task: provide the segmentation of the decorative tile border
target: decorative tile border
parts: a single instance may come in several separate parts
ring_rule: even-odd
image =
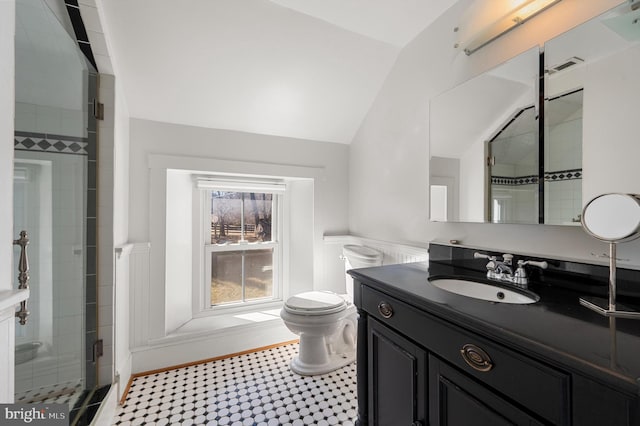
[[[57,153],[81,155],[88,155],[87,146],[88,148],[88,139],[82,138],[67,136],[22,132],[15,132],[14,139],[14,149],[18,150],[29,151],[50,152]]]
[[[534,175],[528,176],[519,176],[515,177],[503,176],[491,176],[491,184],[496,185],[513,186],[538,184],[539,180],[538,176]],[[582,179],[582,169],[571,169],[565,170],[545,172],[544,177],[544,182],[556,182],[561,181]]]
[[[566,170],[550,172],[545,172],[544,178],[545,182],[551,182],[571,180],[582,179],[582,169],[569,169],[571,170]]]
[[[531,185],[538,184],[538,175],[531,175],[529,176],[520,176],[516,177],[500,176],[491,176],[491,184],[494,185],[515,186],[524,185]]]

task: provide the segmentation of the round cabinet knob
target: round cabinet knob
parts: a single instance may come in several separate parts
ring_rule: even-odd
[[[490,371],[493,367],[492,361],[488,354],[482,349],[475,345],[471,344],[465,344],[460,351],[463,359],[470,366],[477,371],[486,372]]]
[[[392,306],[388,303],[383,301],[378,304],[378,310],[382,317],[386,319],[390,318],[393,316],[394,312]]]

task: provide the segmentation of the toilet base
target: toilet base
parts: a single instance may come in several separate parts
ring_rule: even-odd
[[[301,362],[299,356],[295,356],[290,363],[290,368],[295,373],[304,376],[309,376],[325,374],[343,367],[355,361],[356,355],[355,351],[342,354],[332,354],[328,355],[328,362],[321,364],[308,364]]]

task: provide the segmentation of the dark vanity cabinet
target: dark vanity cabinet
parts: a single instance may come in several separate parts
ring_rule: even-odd
[[[358,379],[359,425],[393,426],[402,425],[498,426],[503,425],[639,425],[637,397],[618,392],[568,369],[540,360],[535,354],[513,349],[485,335],[473,326],[468,328],[421,308],[414,297],[386,293],[383,285],[377,281],[370,287],[363,278],[355,276],[355,302],[359,310],[358,341]]]
[[[429,414],[430,424],[441,425],[459,425],[504,426],[516,424],[529,425],[539,425],[543,423],[489,390],[452,366],[432,355],[429,359],[429,381],[431,398],[429,404]]]
[[[427,400],[427,360],[428,354],[426,350],[377,321],[372,319],[368,324],[368,376],[369,388],[378,392],[368,392],[368,400],[370,424],[383,425],[401,424],[406,425],[423,425],[427,414],[427,408],[425,404]]]

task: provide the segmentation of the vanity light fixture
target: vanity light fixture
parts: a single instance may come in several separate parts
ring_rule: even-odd
[[[460,43],[466,54],[470,55],[476,51],[536,15],[562,0],[511,0],[512,8],[507,12],[494,21],[483,27],[469,37],[468,41]]]

